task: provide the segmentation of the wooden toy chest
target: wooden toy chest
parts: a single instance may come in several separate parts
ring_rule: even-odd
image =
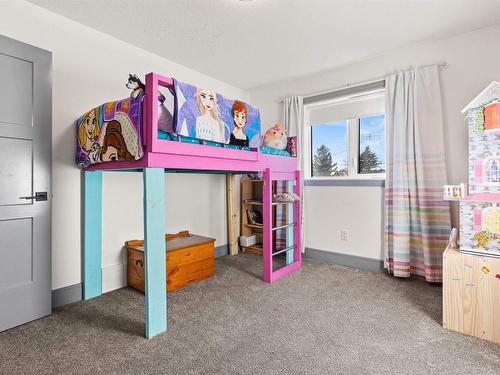
[[[187,230],[174,235],[166,234],[166,265],[167,281],[166,290],[169,292],[198,281],[212,276],[214,272],[214,239],[190,234]],[[144,241],[140,240],[134,240],[126,242],[128,255],[127,278],[128,286],[132,287],[144,293]]]
[[[455,249],[447,247],[443,255],[443,326],[448,329],[494,342],[500,344],[500,259],[496,258],[464,254]]]

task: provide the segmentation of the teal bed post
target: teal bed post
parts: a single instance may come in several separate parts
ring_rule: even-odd
[[[82,261],[83,265],[82,269],[83,273],[83,299],[86,300],[98,296],[102,294],[102,268],[101,264],[102,260],[102,171],[83,171],[84,178],[83,189],[83,257]]]
[[[167,326],[167,298],[166,289],[165,224],[165,176],[163,168],[144,168],[143,174],[144,182],[144,231],[145,241],[144,248],[145,290],[145,334],[148,339],[166,330]]]
[[[289,247],[293,245],[293,233],[294,227],[292,226],[287,228],[286,229],[286,247]],[[286,204],[286,211],[287,209],[286,216],[287,220],[286,224],[290,224],[293,223],[293,204]],[[294,249],[286,251],[286,264],[288,265],[294,262]],[[286,193],[293,193],[293,187],[294,181],[290,180],[286,180]]]

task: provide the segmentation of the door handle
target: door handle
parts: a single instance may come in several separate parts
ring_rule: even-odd
[[[33,200],[40,201],[47,201],[47,192],[37,192],[36,191],[35,196],[28,196],[20,197],[19,199]]]

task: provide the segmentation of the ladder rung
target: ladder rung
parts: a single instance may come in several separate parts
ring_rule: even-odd
[[[296,246],[294,245],[288,247],[272,253],[272,256],[277,255],[290,250],[295,249]]]
[[[273,228],[272,227],[272,231],[273,231],[286,228],[291,227],[296,225],[295,221],[294,223],[287,224]]]
[[[263,202],[262,201],[248,200],[244,200],[245,205],[246,204],[253,205],[257,205],[262,206],[263,204]],[[280,205],[284,205],[293,204],[298,202],[300,201],[297,201],[293,202],[272,202],[272,206]]]

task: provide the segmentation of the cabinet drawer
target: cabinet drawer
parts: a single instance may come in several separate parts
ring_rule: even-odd
[[[214,248],[213,243],[207,243],[194,246],[187,248],[167,252],[167,266],[174,266],[192,263],[204,259],[210,258],[214,259]]]

